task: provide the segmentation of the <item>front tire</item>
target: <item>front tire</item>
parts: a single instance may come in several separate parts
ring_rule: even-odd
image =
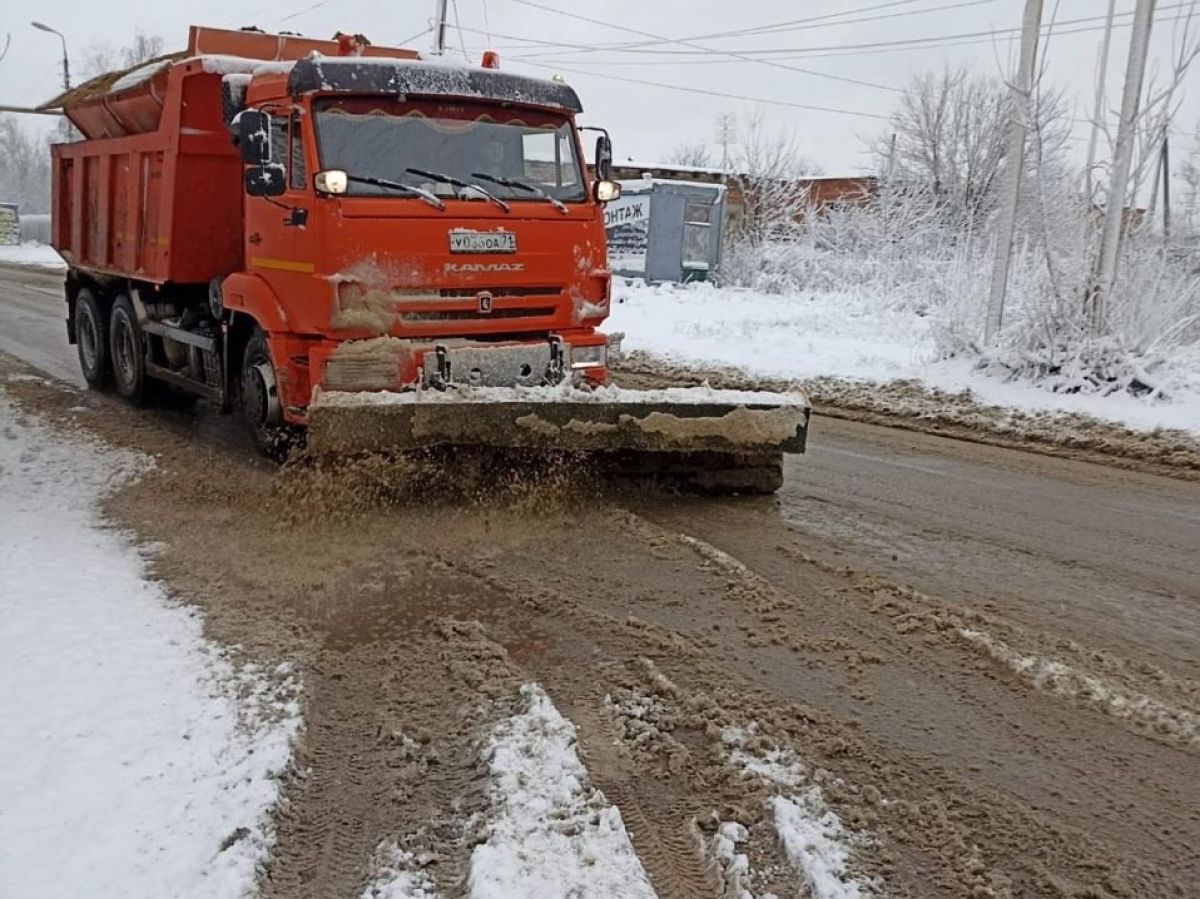
[[[113,380],[118,393],[135,406],[145,406],[151,401],[152,387],[145,370],[145,339],[132,304],[127,296],[121,295],[115,299],[109,321],[109,346]]]
[[[96,295],[89,288],[82,288],[76,297],[74,312],[74,328],[80,368],[87,385],[94,390],[102,390],[108,385],[111,375],[108,320]]]
[[[271,358],[265,333],[258,328],[247,343],[243,357],[240,390],[241,413],[256,447],[261,454],[277,461],[284,461],[295,440],[295,433],[284,423],[274,364]]]

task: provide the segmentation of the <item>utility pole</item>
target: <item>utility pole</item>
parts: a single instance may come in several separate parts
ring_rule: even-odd
[[[1101,235],[1100,252],[1095,278],[1090,293],[1090,312],[1093,329],[1099,330],[1106,318],[1107,306],[1117,275],[1119,250],[1125,227],[1124,213],[1141,96],[1148,54],[1155,0],[1137,0],[1133,18],[1128,61],[1126,69],[1118,134]]]
[[[990,344],[1001,327],[1024,160],[1025,145],[1031,125],[1032,94],[1043,5],[1042,0],[1026,0],[1022,32],[1019,68],[1010,86],[1013,114],[1009,124],[1009,145],[1001,190],[1001,208],[996,237],[996,254],[992,273],[985,331],[985,342]]]
[[[894,174],[896,156],[897,138],[897,133],[893,132],[890,138],[890,142],[887,166],[886,171],[886,178],[890,181]]]
[[[447,24],[448,0],[437,0],[435,8],[434,33],[435,37],[434,53],[439,56],[444,55],[445,49],[445,35]]]
[[[716,122],[716,138],[722,149],[722,157],[721,168],[723,173],[728,173],[729,161],[729,146],[736,141],[736,120],[732,113],[725,113],[718,116]]]
[[[1170,172],[1169,137],[1164,135],[1161,157],[1163,196],[1163,226],[1164,242],[1169,241],[1171,228],[1170,193]]]
[[[1116,0],[1109,0],[1104,33],[1099,58],[1095,102],[1085,170],[1085,190],[1089,203],[1094,201],[1093,171],[1097,144],[1104,110],[1104,104],[1108,66]]]

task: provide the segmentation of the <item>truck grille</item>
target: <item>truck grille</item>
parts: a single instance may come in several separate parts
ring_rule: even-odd
[[[438,290],[439,296],[446,298],[470,298],[486,292],[495,297],[512,297],[557,296],[564,292],[561,287],[519,287],[505,286],[499,287],[443,288]]]
[[[398,317],[401,322],[410,323],[453,321],[482,321],[500,319],[533,318],[551,316],[555,313],[555,307],[515,307],[503,309],[495,309],[489,312],[482,312],[476,309],[436,311],[401,311]]]

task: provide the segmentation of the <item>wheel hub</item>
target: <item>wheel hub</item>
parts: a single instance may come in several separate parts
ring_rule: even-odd
[[[246,372],[245,385],[245,399],[249,416],[263,427],[275,427],[281,423],[282,418],[278,395],[277,385],[273,369],[268,361],[261,361],[252,365]]]

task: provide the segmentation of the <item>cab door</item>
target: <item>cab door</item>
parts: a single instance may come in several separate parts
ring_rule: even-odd
[[[316,270],[315,244],[311,219],[313,197],[304,145],[301,111],[270,114],[271,165],[284,165],[285,191],[277,197],[247,197],[246,261],[248,269],[267,281],[285,311],[291,330],[298,333],[314,333],[324,324],[316,316],[324,298],[314,277]]]

